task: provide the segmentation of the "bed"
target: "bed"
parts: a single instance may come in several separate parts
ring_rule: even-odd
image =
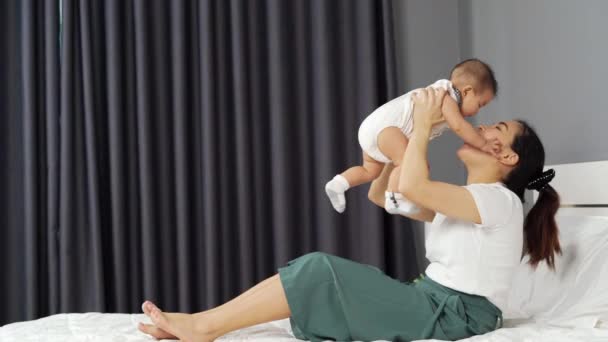
[[[73,342],[77,341],[98,342],[106,341],[119,342],[138,342],[155,341],[155,339],[138,331],[136,327],[139,321],[148,321],[146,315],[136,314],[118,314],[86,313],[84,314],[59,314],[39,319],[34,321],[15,323],[5,326],[0,331],[0,342],[17,342],[66,341]],[[577,341],[593,342],[608,341],[608,329],[588,328],[574,328],[556,327],[535,323],[525,323],[512,327],[500,329],[489,334],[474,337],[460,341],[481,342],[573,342]],[[236,331],[220,338],[221,341],[243,341],[294,342],[300,341],[292,336],[288,320],[281,320]],[[427,342],[438,340],[423,340]]]
[[[523,259],[514,277],[503,328],[487,334],[462,340],[472,342],[510,342],[537,341],[541,342],[608,341],[608,262],[608,206],[608,173],[608,160],[599,162],[568,164],[549,166],[556,169],[556,177],[552,183],[562,197],[562,207],[557,215],[563,254],[556,259],[556,272],[551,272],[542,264],[533,272]],[[136,330],[138,322],[150,322],[144,314],[85,313],[81,314],[59,314],[31,321],[14,323],[0,327],[0,342],[10,342],[47,341],[51,342],[100,341],[151,341],[156,340]],[[288,320],[280,320],[236,331],[222,337],[221,341],[239,341],[250,340],[276,342],[299,341],[292,336]],[[427,342],[438,340],[423,340]]]

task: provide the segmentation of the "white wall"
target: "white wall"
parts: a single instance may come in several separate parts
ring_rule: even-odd
[[[474,56],[486,60],[494,67],[499,84],[499,97],[479,114],[478,121],[483,122],[493,122],[515,118],[523,118],[535,127],[545,146],[548,164],[603,160],[608,160],[608,139],[605,132],[608,126],[607,84],[608,80],[608,1],[596,0],[569,1],[565,0],[512,0],[508,1],[490,0],[462,0],[460,17],[464,32],[468,32],[461,41],[462,57]]]
[[[474,122],[489,123],[521,117],[535,127],[543,142],[547,153],[547,164],[602,160],[608,160],[608,139],[605,132],[608,127],[607,83],[608,79],[608,1],[598,0],[569,1],[565,0],[465,0],[453,1],[431,0],[393,0],[399,79],[399,89],[403,93],[414,88],[427,85],[439,78],[447,77],[451,67],[462,59],[476,57],[488,62],[494,68],[499,84],[499,97],[479,113]],[[465,171],[454,153],[461,143],[454,135],[444,135],[431,144],[429,156],[433,178],[456,183],[464,183]],[[422,270],[426,265],[423,249],[419,249],[417,257]],[[423,234],[417,229],[417,246],[422,246]]]

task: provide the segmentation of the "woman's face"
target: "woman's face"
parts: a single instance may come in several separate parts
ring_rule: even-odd
[[[502,146],[501,152],[496,157],[481,151],[465,143],[458,151],[458,156],[467,166],[479,163],[494,162],[498,161],[504,164],[514,166],[518,160],[517,154],[510,148],[516,136],[520,134],[522,127],[517,121],[507,121],[491,125],[482,125],[478,126],[478,129],[487,140],[492,140],[497,139]]]

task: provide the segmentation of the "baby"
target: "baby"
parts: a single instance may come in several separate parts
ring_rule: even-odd
[[[419,209],[399,193],[395,193],[398,186],[401,161],[413,129],[413,103],[411,98],[416,89],[390,101],[378,108],[365,119],[359,128],[358,139],[363,152],[363,165],[352,167],[335,177],[325,185],[325,190],[335,210],[341,213],[345,210],[346,204],[344,193],[350,188],[376,179],[380,174],[385,163],[392,163],[396,166],[391,175],[386,193],[385,210],[390,213],[407,215],[416,213]],[[434,139],[449,128],[468,144],[489,153],[495,153],[499,147],[497,141],[488,141],[464,118],[476,115],[480,108],[488,104],[497,93],[497,84],[492,69],[485,63],[477,59],[468,59],[455,66],[451,71],[450,80],[441,79],[428,87],[447,90],[442,103],[443,120],[433,125],[430,138]]]

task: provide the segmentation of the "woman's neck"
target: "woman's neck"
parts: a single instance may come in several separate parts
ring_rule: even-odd
[[[469,170],[468,169],[467,184],[486,183],[494,183],[502,181],[502,176],[500,170],[492,168],[483,168],[485,169]]]

